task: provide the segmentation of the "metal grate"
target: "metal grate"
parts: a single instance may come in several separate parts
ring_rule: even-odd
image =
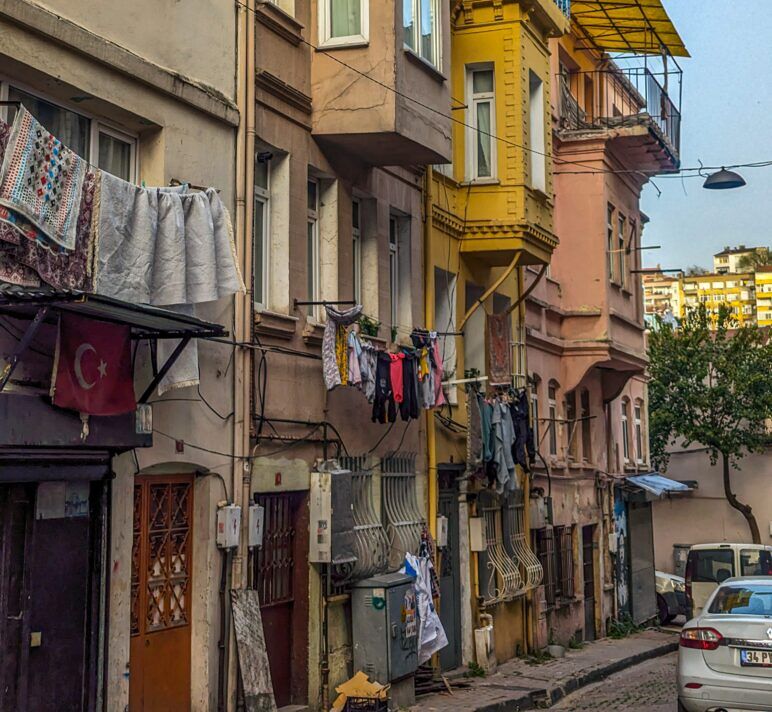
[[[570,599],[574,597],[574,583],[573,526],[565,526],[563,527],[554,527],[554,533],[557,568],[558,573],[557,580],[557,589],[556,594],[559,598]]]
[[[295,544],[295,504],[296,496],[292,493],[259,494],[256,501],[265,508],[263,546],[256,551],[254,577],[259,596],[260,604],[262,608],[272,605],[292,602],[294,598],[293,589],[294,554]]]
[[[367,456],[362,456],[342,457],[339,462],[343,468],[352,471],[352,504],[357,560],[352,569],[349,580],[360,580],[382,572],[387,568],[389,555],[389,541],[379,517],[377,516],[373,502],[373,483],[372,468],[367,467]]]
[[[498,495],[491,491],[486,490],[478,496],[477,513],[484,518],[486,545],[484,556],[480,556],[481,571],[481,579],[486,581],[481,591],[484,606],[511,600],[524,590],[523,580],[516,561],[508,553],[504,545],[504,530],[501,504]]]
[[[517,490],[506,497],[503,506],[503,510],[505,534],[505,546],[512,558],[518,563],[525,590],[533,589],[541,583],[543,576],[543,567],[531,548],[526,537],[524,511],[525,507],[523,490]]]
[[[381,459],[382,509],[386,526],[386,533],[389,544],[388,570],[395,571],[402,565],[405,553],[409,552],[417,554],[420,546],[422,532],[425,526],[425,519],[418,504],[416,488],[415,454],[393,454]]]
[[[548,606],[554,606],[556,601],[557,578],[557,574],[555,566],[555,557],[553,533],[551,528],[542,528],[534,531],[534,547],[538,558],[543,568],[543,580],[545,595],[545,601]]]

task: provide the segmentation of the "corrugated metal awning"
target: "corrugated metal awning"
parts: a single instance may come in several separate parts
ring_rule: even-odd
[[[661,54],[663,50],[672,56],[683,57],[690,57],[684,43],[662,4],[662,0],[572,0],[571,15],[580,32],[597,48],[608,52],[640,54]]]
[[[641,489],[653,494],[658,497],[669,492],[681,492],[692,491],[689,486],[680,482],[672,480],[663,476],[657,472],[652,472],[646,474],[629,476],[625,479],[630,483]]]

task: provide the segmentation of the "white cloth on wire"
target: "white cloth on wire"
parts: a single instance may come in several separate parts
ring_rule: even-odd
[[[419,619],[419,636],[418,665],[422,664],[430,659],[432,655],[448,645],[448,640],[442,624],[434,606],[431,591],[431,570],[433,566],[429,557],[418,557],[410,553],[406,553],[405,560],[404,573],[415,577],[415,586]]]

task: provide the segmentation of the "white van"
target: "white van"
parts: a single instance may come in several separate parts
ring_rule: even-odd
[[[690,548],[687,560],[685,576],[687,611],[687,620],[700,615],[705,604],[712,593],[722,582],[731,577],[756,576],[772,576],[772,546],[752,544],[724,543],[697,544]]]

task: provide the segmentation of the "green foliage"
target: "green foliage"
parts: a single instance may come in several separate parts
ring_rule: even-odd
[[[585,643],[576,636],[572,636],[568,642],[568,648],[572,650],[580,650],[585,647]]]
[[[712,465],[723,455],[735,468],[739,459],[749,452],[760,452],[768,439],[765,420],[772,418],[772,342],[767,334],[754,325],[735,326],[728,308],[721,307],[715,321],[715,330],[711,330],[711,317],[702,304],[698,309],[689,312],[681,324],[675,328],[659,319],[649,338],[650,379],[649,387],[651,452],[658,467],[666,468],[668,461],[667,448],[681,438],[686,446],[696,442],[709,448]]]
[[[360,333],[365,336],[377,337],[381,326],[381,322],[365,315],[362,315],[359,320]]]
[[[641,631],[644,627],[636,625],[630,616],[625,613],[617,620],[612,620],[609,624],[607,632],[608,637],[615,639],[622,639]]]
[[[479,665],[475,661],[470,661],[468,665],[468,669],[465,674],[465,677],[471,678],[476,677],[486,677],[486,671]]]
[[[480,377],[480,370],[476,368],[472,368],[468,369],[465,369],[464,374],[464,379],[475,379]]]
[[[754,250],[753,252],[742,256],[738,259],[737,266],[738,270],[750,272],[754,271],[761,267],[767,266],[772,264],[772,253],[767,249],[763,249],[759,251]]]
[[[525,662],[530,665],[538,665],[546,663],[554,659],[547,650],[539,650],[525,657]]]

